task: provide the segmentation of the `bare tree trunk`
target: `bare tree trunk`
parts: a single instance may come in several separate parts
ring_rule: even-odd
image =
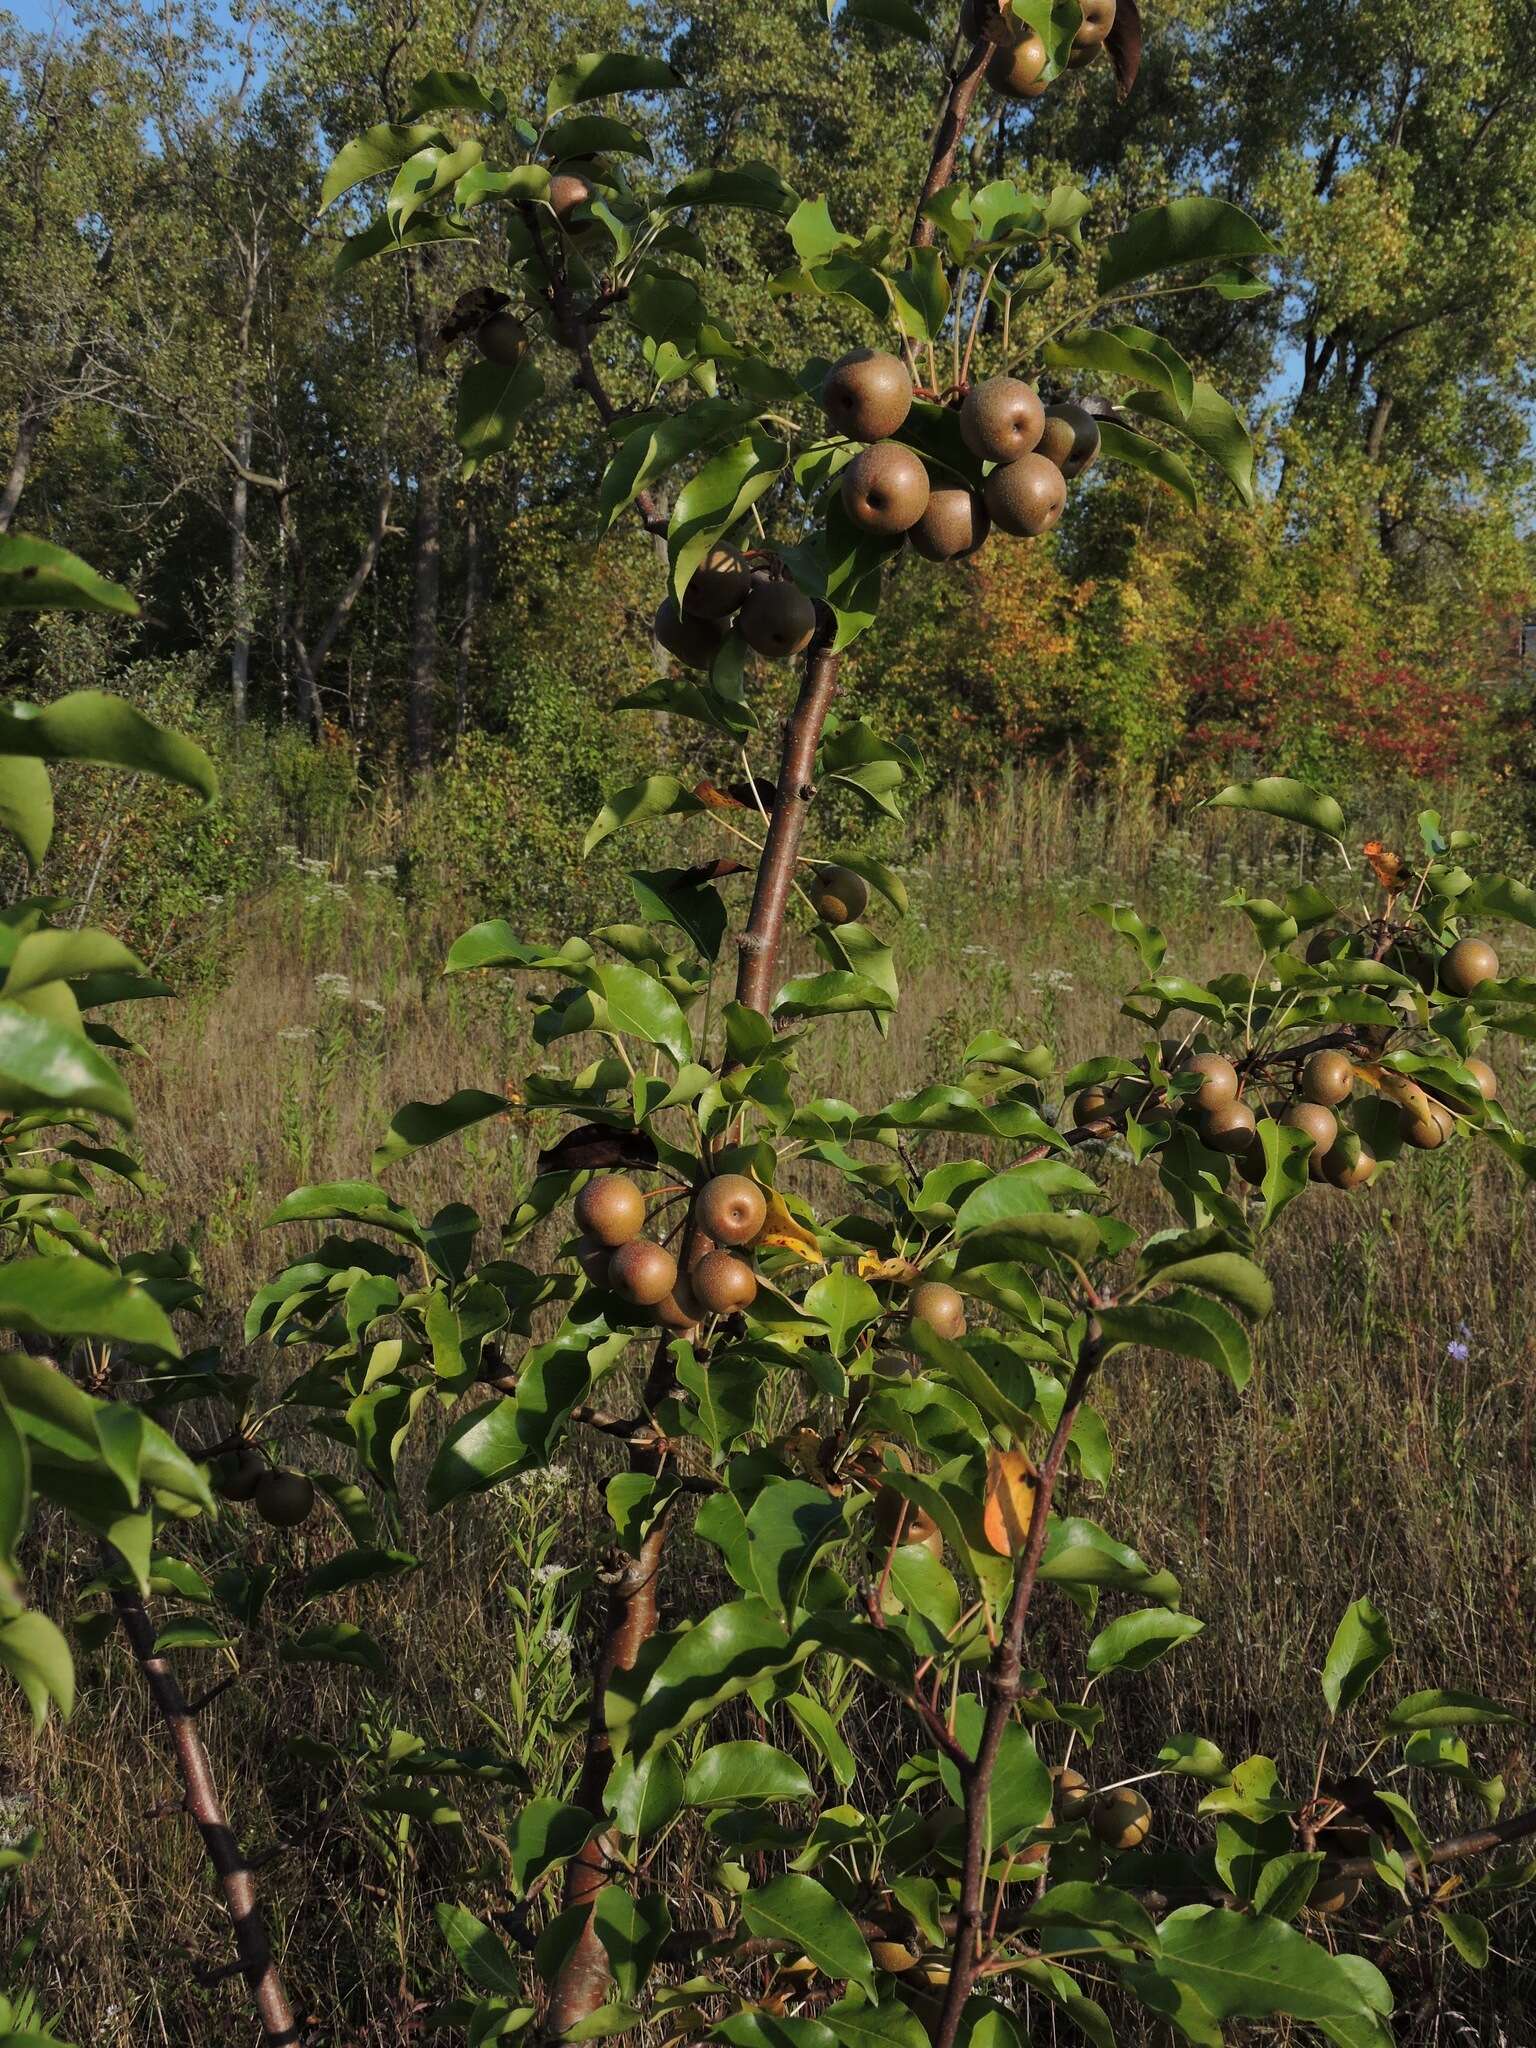
[[[246,255],[245,277],[237,329],[238,372],[233,396],[238,413],[233,448],[237,463],[230,503],[230,593],[232,625],[230,668],[231,704],[236,725],[244,723],[247,710],[252,623],[248,590],[248,528],[249,484],[245,471],[249,468],[254,436],[254,420],[247,378],[251,332],[261,267],[254,230]]]
[[[406,684],[407,765],[414,772],[430,764],[434,733],[434,701],[438,647],[438,608],[441,572],[441,476],[434,460],[428,457],[418,471],[416,513],[413,536],[413,590],[410,664]]]
[[[15,449],[4,487],[0,492],[0,535],[8,531],[26,483],[42,425],[42,415],[24,407],[18,423]]]
[[[482,592],[483,544],[478,514],[472,508],[467,517],[465,532],[465,572],[463,609],[457,640],[457,656],[455,690],[455,741],[461,740],[467,726],[469,681],[474,629]]]

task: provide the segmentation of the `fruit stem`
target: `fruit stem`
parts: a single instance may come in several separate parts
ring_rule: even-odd
[[[155,1632],[142,1598],[132,1588],[114,1588],[111,1595],[117,1616],[151,1696],[172,1739],[184,1792],[181,1804],[196,1823],[223,1893],[239,1959],[238,1968],[246,1981],[269,2048],[299,2048],[303,2040],[272,1953],[257,1901],[251,1866],[226,1815],[216,1787],[208,1754],[172,1665],[155,1650]]]

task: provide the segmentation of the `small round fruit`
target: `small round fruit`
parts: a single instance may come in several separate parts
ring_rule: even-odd
[[[752,1242],[763,1229],[767,1213],[766,1197],[759,1185],[744,1174],[722,1174],[707,1180],[694,1198],[693,1217],[697,1228],[718,1244],[740,1245]]]
[[[1305,961],[1312,966],[1323,966],[1332,959],[1335,948],[1342,944],[1346,935],[1336,928],[1326,927],[1312,935],[1305,950]]]
[[[651,1312],[653,1321],[657,1326],[679,1334],[687,1334],[696,1329],[701,1318],[700,1308],[688,1290],[686,1281],[681,1275],[672,1293],[654,1306]]]
[[[1123,1787],[1103,1794],[1094,1801],[1090,1810],[1089,1823],[1092,1833],[1106,1847],[1120,1852],[1135,1849],[1144,1841],[1150,1829],[1152,1816],[1147,1802],[1131,1788]]]
[[[636,1306],[653,1307],[673,1293],[678,1277],[675,1259],[661,1245],[644,1238],[636,1238],[620,1246],[611,1257],[608,1275],[610,1288]]]
[[[914,1288],[909,1301],[909,1312],[912,1320],[923,1322],[942,1338],[954,1340],[963,1335],[967,1327],[964,1298],[955,1288],[943,1282],[925,1281]]]
[[[1007,98],[1024,99],[1038,97],[1045,89],[1042,77],[1048,63],[1048,53],[1042,39],[1037,34],[1028,34],[1014,45],[997,49],[986,66],[986,78],[994,89]]]
[[[1198,1111],[1211,1112],[1228,1107],[1236,1101],[1239,1090],[1239,1077],[1232,1063],[1219,1054],[1199,1053],[1183,1061],[1178,1069],[1180,1073],[1199,1074],[1202,1078],[1200,1087],[1192,1094],[1180,1097],[1181,1104],[1192,1104]]]
[[[1085,1777],[1070,1766],[1059,1766],[1052,1769],[1053,1791],[1053,1808],[1057,1818],[1063,1825],[1071,1824],[1085,1817],[1094,1803],[1093,1791]]]
[[[640,1189],[626,1175],[608,1174],[589,1181],[577,1195],[573,1206],[576,1223],[586,1237],[612,1250],[639,1236],[644,1228],[646,1217],[645,1199]]]
[[[1075,66],[1092,61],[1102,48],[1113,26],[1116,14],[1116,0],[1080,0],[1081,23],[1074,35],[1070,62]]]
[[[960,432],[968,449],[979,458],[1010,466],[1036,449],[1044,427],[1044,409],[1034,387],[1020,379],[999,374],[969,389],[959,409]]]
[[[739,609],[747,597],[751,582],[751,572],[742,556],[733,548],[722,545],[714,547],[690,579],[682,599],[682,609],[688,616],[715,622],[723,621]]]
[[[915,525],[908,530],[909,545],[923,558],[938,562],[965,559],[982,547],[992,523],[982,494],[964,486],[942,486],[931,490],[927,507]]]
[[[934,1535],[940,1533],[936,1523],[928,1513],[889,1485],[883,1483],[875,1491],[873,1513],[876,1530],[885,1544],[929,1544]]]
[[[1042,455],[1030,454],[992,470],[985,480],[984,493],[987,508],[995,524],[1005,532],[1020,538],[1038,538],[1057,524],[1065,505],[1066,483],[1061,471]]]
[[[1309,1176],[1316,1181],[1322,1179],[1322,1163],[1338,1138],[1339,1130],[1337,1119],[1331,1109],[1320,1103],[1308,1100],[1299,1100],[1289,1104],[1278,1119],[1283,1127],[1301,1132],[1312,1140],[1312,1150],[1308,1158]]]
[[[1437,1102],[1431,1102],[1426,1114],[1405,1107],[1401,1113],[1401,1129],[1404,1142],[1416,1149],[1430,1150],[1439,1149],[1453,1135],[1455,1124],[1452,1114]]]
[[[1384,964],[1409,978],[1426,993],[1434,992],[1437,984],[1440,963],[1434,956],[1415,945],[1399,945],[1390,949],[1385,956]]]
[[[216,1479],[216,1489],[223,1498],[233,1502],[250,1501],[268,1468],[266,1461],[253,1444],[243,1444],[221,1462]]]
[[[687,666],[708,671],[724,643],[725,633],[718,624],[682,610],[669,595],[656,610],[652,625],[653,637],[665,650]]]
[[[775,580],[756,583],[744,600],[736,622],[741,635],[755,652],[769,659],[787,659],[807,647],[817,626],[815,604],[789,580]]]
[[[481,355],[489,361],[501,367],[514,368],[526,357],[529,347],[527,331],[522,322],[511,313],[503,310],[488,317],[474,333],[474,342]]]
[[[1090,1085],[1081,1092],[1074,1101],[1072,1113],[1077,1125],[1086,1125],[1113,1114],[1117,1106],[1103,1086]]]
[[[885,440],[897,432],[909,414],[913,399],[913,387],[909,371],[900,359],[884,351],[861,347],[841,357],[828,371],[822,385],[821,402],[831,424],[847,437],[869,443]]]
[[[1321,1170],[1322,1178],[1336,1188],[1352,1191],[1367,1185],[1374,1179],[1379,1164],[1374,1154],[1362,1144],[1351,1158],[1350,1151],[1337,1144],[1323,1158]]]
[[[1057,466],[1069,482],[1092,466],[1099,453],[1101,436],[1096,419],[1082,407],[1069,401],[1046,407],[1042,435],[1037,452]]]
[[[551,176],[545,197],[557,219],[566,224],[575,209],[593,198],[593,188],[586,178],[570,170],[562,170]]]
[[[265,1472],[258,1481],[254,1494],[255,1506],[261,1517],[274,1527],[287,1528],[298,1526],[308,1517],[315,1503],[315,1488],[307,1476],[287,1469],[275,1468]]]
[[[839,926],[855,922],[867,906],[870,891],[862,876],[845,866],[833,865],[818,870],[808,890],[818,915],[828,925]]]
[[[730,1250],[717,1249],[707,1253],[691,1268],[687,1277],[689,1292],[702,1308],[710,1313],[725,1314],[741,1311],[750,1306],[757,1293],[757,1279],[750,1265]]]
[[[1466,1069],[1474,1078],[1481,1094],[1486,1101],[1496,1101],[1498,1097],[1498,1078],[1489,1064],[1477,1057],[1469,1057],[1463,1063]]]
[[[1439,964],[1440,987],[1454,996],[1465,997],[1472,995],[1484,981],[1498,981],[1500,969],[1499,957],[1487,940],[1468,938],[1459,941],[1444,955]]]
[[[841,501],[850,521],[863,530],[884,535],[904,534],[922,518],[930,498],[930,483],[926,469],[916,453],[897,442],[884,440],[867,447],[843,470],[840,488]]]
[[[1332,1107],[1347,1100],[1352,1093],[1355,1077],[1353,1064],[1345,1053],[1333,1049],[1323,1049],[1312,1054],[1304,1063],[1301,1074],[1301,1091],[1311,1103]]]
[[[1326,1862],[1320,1867],[1307,1903],[1309,1909],[1320,1914],[1330,1915],[1345,1911],[1355,1900],[1361,1891],[1361,1879],[1351,1874],[1342,1874]]]
[[[1244,1103],[1235,1101],[1205,1113],[1201,1118],[1198,1126],[1201,1142],[1209,1149],[1226,1155],[1239,1156],[1246,1154],[1256,1135],[1257,1123],[1252,1111]]]
[[[605,1245],[590,1237],[583,1235],[576,1240],[574,1255],[589,1283],[598,1288],[607,1289],[609,1285],[609,1269],[614,1247]]]
[[[1237,1172],[1248,1185],[1254,1187],[1261,1187],[1267,1172],[1267,1161],[1262,1142],[1256,1134],[1242,1150],[1233,1155]]]

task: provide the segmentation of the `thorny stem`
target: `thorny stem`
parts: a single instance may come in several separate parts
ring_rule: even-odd
[[[954,2048],[964,2008],[983,1960],[979,1950],[988,1855],[990,1793],[1002,1741],[1021,1691],[1023,1638],[1045,1545],[1050,1508],[1070,1436],[1101,1354],[1102,1342],[1093,1325],[1081,1346],[1059,1419],[1040,1469],[1025,1546],[1019,1561],[1001,1638],[988,1673],[988,1700],[975,1759],[964,1772],[966,1830],[960,1893],[947,1989],[941,2017],[932,2036],[932,2048]]]
[[[112,1597],[119,1621],[151,1695],[171,1737],[184,1790],[182,1804],[197,1826],[222,1890],[237,1949],[239,1971],[245,1978],[269,2048],[299,2048],[304,2038],[294,2018],[258,1906],[251,1868],[219,1798],[207,1751],[172,1665],[155,1651],[155,1632],[143,1601],[134,1589],[113,1589]]]

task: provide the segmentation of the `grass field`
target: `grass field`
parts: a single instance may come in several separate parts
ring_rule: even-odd
[[[1281,1306],[1260,1341],[1261,1370],[1245,1398],[1188,1366],[1137,1361],[1118,1369],[1104,1398],[1120,1463],[1105,1499],[1081,1488],[1080,1504],[1180,1578],[1206,1632],[1111,1708],[1093,1767],[1106,1778],[1137,1771],[1175,1729],[1207,1733],[1233,1758],[1264,1751],[1309,1785],[1324,1718],[1316,1674],[1340,1609],[1366,1591],[1388,1615],[1401,1648],[1384,1686],[1462,1685],[1532,1708],[1533,1426],[1536,1422],[1536,1226],[1529,1192],[1491,1155],[1457,1144],[1364,1193],[1299,1204],[1269,1252]],[[607,1449],[574,1436],[561,1474],[527,1481],[429,1520],[406,1497],[388,1538],[425,1559],[415,1575],[327,1602],[326,1618],[363,1621],[390,1652],[392,1681],[277,1661],[272,1614],[293,1621],[302,1571],[346,1545],[334,1517],[281,1541],[240,1519],[191,1540],[205,1570],[254,1551],[277,1570],[269,1615],[239,1640],[241,1678],[204,1719],[246,1843],[287,1845],[262,1873],[295,1995],[325,2044],[404,2045],[445,1983],[432,1899],[487,1900],[505,1865],[501,1815],[491,1793],[466,1791],[462,1828],[424,1825],[367,1808],[391,1729],[461,1744],[491,1737],[549,1769],[579,1698],[582,1571],[601,1517]],[[409,915],[388,873],[360,858],[302,866],[233,921],[239,944],[231,979],[139,1021],[149,1056],[135,1079],[143,1154],[160,1191],[123,1205],[113,1224],[119,1246],[178,1238],[196,1248],[208,1288],[207,1340],[240,1354],[243,1304],[301,1237],[262,1230],[273,1203],[296,1182],[361,1175],[398,1102],[502,1084],[524,1070],[525,1014],[503,988],[438,978],[450,921]],[[1272,840],[1213,813],[1174,833],[1146,803],[1084,805],[1062,785],[1037,780],[952,805],[906,859],[915,915],[897,950],[905,986],[890,1037],[834,1023],[813,1039],[817,1088],[870,1105],[953,1072],[972,1033],[993,1024],[1074,1057],[1135,1042],[1116,1006],[1131,955],[1081,908],[1096,895],[1130,896],[1166,925],[1177,969],[1194,977],[1252,954],[1240,917],[1213,908]],[[41,1826],[45,1846],[5,1900],[0,1947],[42,1924],[23,1972],[65,2039],[104,2048],[249,2039],[236,1988],[199,1983],[224,1960],[222,1925],[191,1828],[163,1811],[175,1784],[125,1657],[115,1643],[82,1660],[85,1694],[74,1720],[34,1740],[7,1705],[0,1765],[0,1827]],[[1411,1942],[1392,1964],[1408,2043],[1536,2041],[1530,1922],[1508,1908],[1495,1917],[1488,1974],[1417,1979]],[[394,1169],[388,1185],[419,1210],[465,1199],[493,1226],[521,1187],[541,1132],[509,1119]],[[37,1559],[36,1597],[60,1616],[76,1605],[92,1560],[60,1546]],[[1084,1627],[1065,1602],[1046,1607],[1031,1658],[1045,1669],[1074,1665]],[[887,1742],[857,1704],[848,1721],[866,1802],[884,1796]],[[1528,1794],[1535,1772],[1520,1728],[1494,1732],[1480,1761]],[[1152,1217],[1158,1192],[1110,1158],[1102,1171],[1131,1214]],[[1536,1075],[1508,1046],[1499,1055],[1507,1102],[1530,1120]],[[1195,1802],[1188,1783],[1153,1793],[1161,1828],[1174,1833]],[[234,1667],[226,1652],[181,1652],[190,1690]],[[270,1432],[296,1456],[342,1464],[278,1416]],[[678,1571],[707,1570],[709,1553],[675,1542]],[[255,1351],[247,1368],[277,1383],[272,1354]],[[295,1756],[296,1736],[333,1752]]]

